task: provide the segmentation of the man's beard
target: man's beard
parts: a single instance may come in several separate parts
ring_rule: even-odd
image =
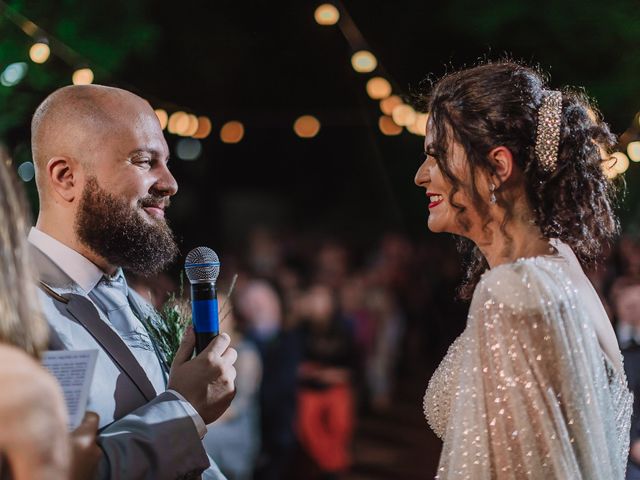
[[[146,206],[162,204],[166,201],[164,197],[149,195],[139,200],[136,208],[132,208],[128,203],[100,188],[95,177],[89,177],[81,198],[74,228],[77,235],[84,244],[112,265],[126,269],[143,276],[150,276],[158,273],[174,260],[179,252],[174,236],[167,223],[163,219],[151,224],[142,217],[139,210]]]

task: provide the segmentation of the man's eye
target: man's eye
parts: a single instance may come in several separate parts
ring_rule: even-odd
[[[132,160],[137,164],[149,164],[152,162],[151,158],[145,157],[139,157]]]

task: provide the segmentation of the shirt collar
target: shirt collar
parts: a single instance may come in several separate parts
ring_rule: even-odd
[[[78,252],[49,235],[32,226],[28,236],[28,241],[46,255],[69,277],[86,293],[90,292],[106,274],[95,264]],[[116,276],[121,273],[120,268]]]

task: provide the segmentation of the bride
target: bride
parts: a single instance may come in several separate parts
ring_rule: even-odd
[[[426,190],[429,211],[428,226],[432,232],[449,232],[460,236],[469,260],[461,295],[472,299],[466,327],[451,347],[431,379],[424,399],[424,411],[431,427],[444,443],[437,474],[439,479],[624,479],[627,460],[632,396],[629,392],[615,335],[603,306],[580,266],[594,262],[605,244],[617,234],[618,225],[612,210],[613,191],[602,170],[602,155],[616,140],[583,95],[567,90],[547,90],[538,72],[510,61],[482,65],[447,75],[436,84],[430,96],[424,160],[415,177],[415,183]]]

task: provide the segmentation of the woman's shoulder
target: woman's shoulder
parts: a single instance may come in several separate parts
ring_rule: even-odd
[[[565,258],[559,255],[546,255],[541,256],[517,259],[513,262],[502,264],[486,271],[482,276],[474,292],[472,303],[494,301],[502,306],[524,309],[536,309],[552,301],[560,299],[571,285],[571,281],[565,271]]]

